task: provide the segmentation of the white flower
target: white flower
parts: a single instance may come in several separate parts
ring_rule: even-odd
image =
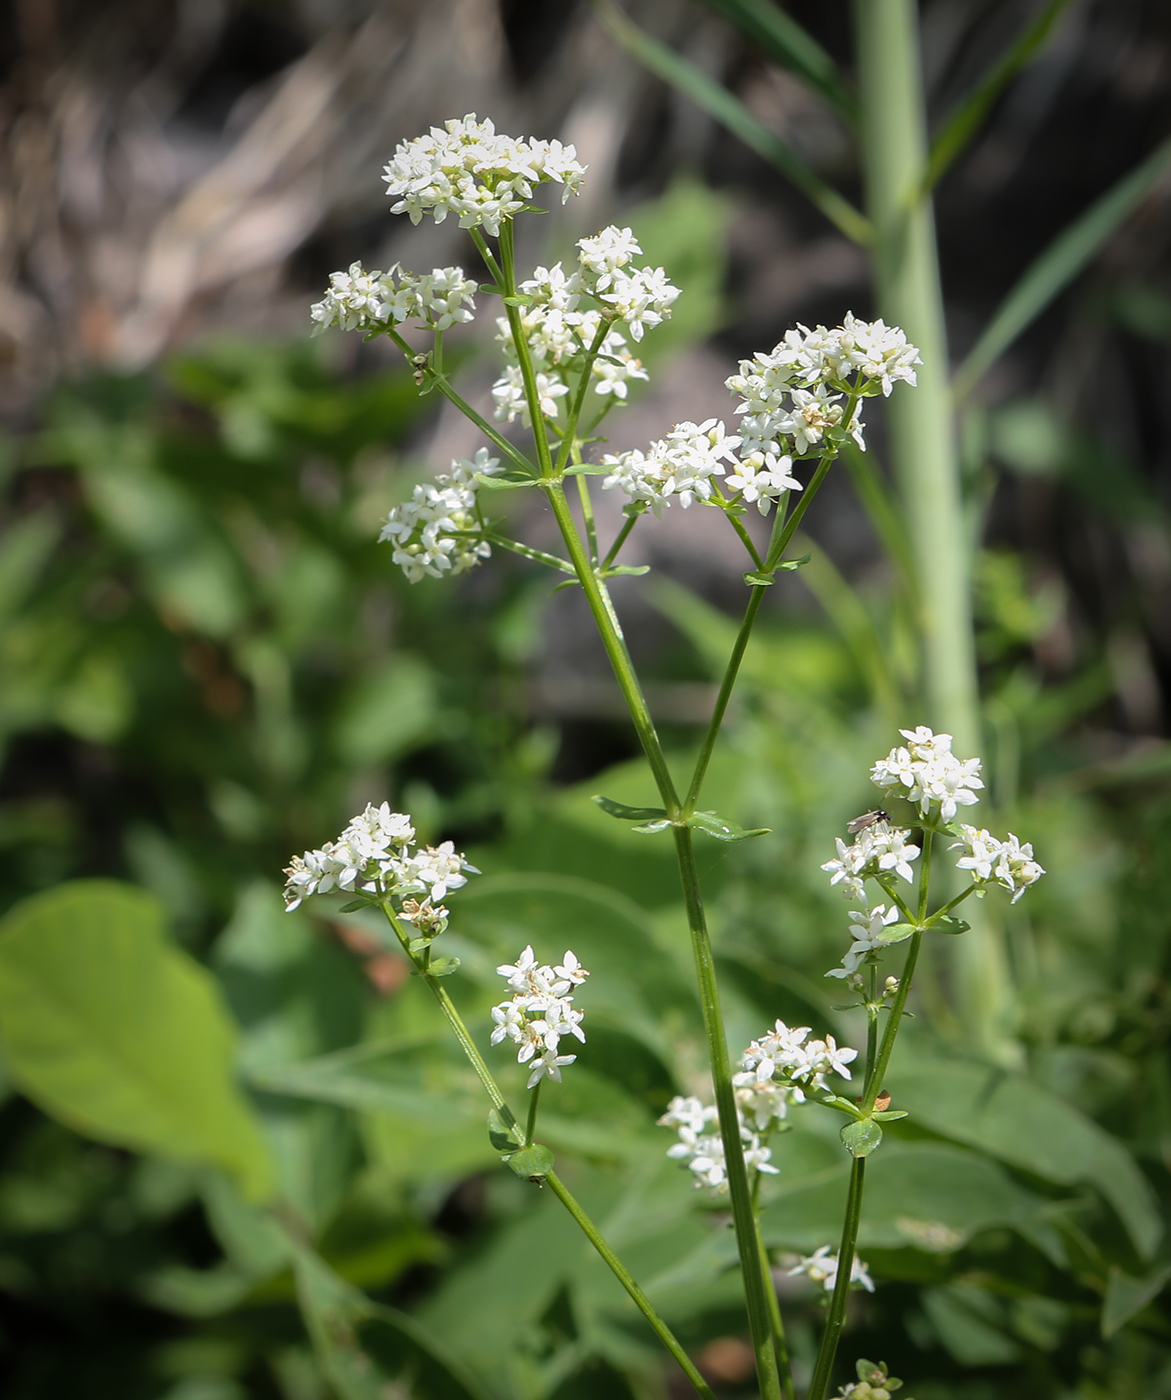
[[[308,896],[337,889],[383,896],[393,894],[403,907],[402,916],[431,938],[441,931],[447,917],[447,909],[405,897],[429,890],[429,899],[438,900],[450,889],[457,889],[466,883],[466,873],[478,873],[447,841],[440,847],[411,852],[410,845],[416,833],[408,815],[392,812],[387,802],[377,806],[371,804],[347,824],[337,841],[294,858],[288,868],[285,893],[286,909],[291,912]]]
[[[611,395],[618,400],[626,400],[629,382],[636,379],[647,380],[649,377],[640,360],[633,356],[625,344],[624,338],[617,331],[611,331],[604,340],[598,357],[593,363],[592,374],[598,382],[592,387],[599,396]]]
[[[411,500],[391,509],[378,540],[394,544],[393,562],[402,567],[410,583],[427,576],[440,577],[445,573],[458,574],[492,554],[478,515],[477,475],[492,475],[498,468],[500,459],[488,457],[486,449],[480,448],[473,459],[452,460],[450,473],[437,475],[435,484],[421,483],[415,487]]]
[[[629,264],[634,257],[641,255],[641,248],[629,227],[621,229],[610,225],[595,236],[584,238],[577,243],[581,273],[585,283],[594,294],[606,290],[612,285],[615,273]]]
[[[473,113],[460,120],[449,120],[443,128],[433,127],[429,134],[399,144],[384,171],[394,214],[406,212],[416,225],[427,212],[440,224],[452,212],[464,228],[482,226],[490,235],[498,235],[501,222],[517,213],[531,198],[535,185],[549,181],[564,185],[563,200],[579,188],[586,169],[577,162],[575,149],[553,141],[528,141],[497,134],[491,121],[479,122]]]
[[[719,1114],[714,1106],[704,1105],[698,1098],[677,1096],[671,1100],[666,1113],[658,1120],[660,1125],[676,1128],[680,1140],[667,1150],[668,1157],[684,1162],[694,1175],[696,1188],[705,1186],[717,1194],[727,1194],[726,1154],[720,1133],[704,1131],[716,1122]],[[746,1166],[767,1174],[776,1174],[777,1169],[771,1165],[771,1150],[763,1145],[758,1134],[747,1127],[741,1118],[740,1132]]]
[[[530,945],[524,949],[514,964],[502,964],[496,969],[513,991],[513,998],[493,1008],[492,1017],[495,1024],[491,1038],[493,1045],[507,1039],[518,1046],[518,1063],[533,1065],[527,1087],[532,1088],[545,1074],[560,1082],[561,1068],[574,1062],[576,1056],[559,1054],[560,1040],[568,1034],[584,1044],[586,1037],[581,1028],[583,1013],[572,1005],[571,987],[581,985],[589,975],[572,952],[567,950],[562,963],[556,966],[540,965]]]
[[[804,489],[792,474],[793,459],[789,456],[778,456],[775,452],[757,449],[747,454],[738,465],[736,471],[727,477],[725,483],[730,490],[741,493],[742,500],[748,503],[756,503],[761,514],[768,515],[774,502],[789,491]]]
[[[910,801],[918,802],[921,814],[925,816],[933,803],[939,803],[940,820],[946,824],[954,819],[958,806],[977,803],[976,790],[985,786],[980,776],[981,760],[977,758],[960,761],[951,752],[951,735],[936,734],[924,725],[914,730],[899,730],[909,744],[892,749],[886,758],[875,762],[870,777],[880,787],[907,789],[904,794]]]
[[[1022,843],[1011,833],[1005,842],[991,836],[987,830],[960,824],[961,839],[950,847],[966,852],[956,862],[957,868],[971,872],[974,885],[983,886],[991,882],[999,883],[1012,892],[1012,903],[1016,902],[1028,887],[1035,883],[1045,871],[1034,858],[1031,843]]]
[[[625,324],[636,342],[642,339],[647,328],[653,328],[669,317],[671,307],[680,294],[680,289],[669,282],[663,267],[638,269],[630,273],[617,273],[612,276],[608,290],[594,293]]]
[[[415,308],[411,313],[438,330],[444,330],[455,324],[472,321],[474,312],[474,297],[478,289],[477,282],[465,278],[461,269],[456,266],[434,270],[417,278],[415,290]]]
[[[843,965],[824,974],[829,977],[847,978],[856,972],[861,963],[884,946],[883,935],[885,928],[898,921],[899,913],[896,905],[879,904],[864,913],[853,911],[849,912],[849,918],[854,926],[850,932],[854,940],[843,960]]]
[[[674,495],[685,509],[697,498],[707,501],[712,495],[711,477],[724,475],[724,462],[734,460],[734,450],[740,438],[727,434],[724,423],[713,418],[698,424],[687,422],[676,425],[665,438],[653,443],[648,455],[636,450],[622,454],[604,456],[603,465],[615,468],[603,481],[603,488],[621,487],[633,500],[648,503],[657,515]]]
[[[522,373],[518,365],[507,365],[503,376],[494,385],[491,392],[496,405],[494,413],[495,420],[511,422],[519,415],[525,427],[531,427],[531,416]],[[555,418],[559,412],[557,400],[569,393],[568,385],[552,374],[538,371],[535,376],[539,404],[543,417]]]
[[[312,306],[313,333],[317,335],[332,325],[347,330],[359,329],[368,330],[378,329],[388,322],[396,323],[406,319],[411,313],[411,299],[409,294],[404,301],[396,296],[392,273],[366,272],[356,260],[346,272],[333,272],[324,299]]]
[[[902,380],[914,386],[917,381],[913,366],[922,362],[918,349],[906,341],[905,333],[897,327],[887,327],[881,319],[871,323],[858,320],[848,311],[842,326],[837,333],[837,358],[836,377],[843,379],[850,369],[857,370],[866,378],[880,384],[884,395],[889,397],[894,381]]]
[[[823,1091],[827,1089],[826,1075],[833,1071],[848,1080],[852,1077],[847,1065],[857,1057],[857,1051],[847,1047],[838,1047],[832,1035],[820,1040],[808,1041],[809,1027],[791,1028],[778,1019],[773,1030],[750,1043],[741,1059],[742,1071],[733,1076],[733,1085],[739,1090],[757,1090],[778,1080],[787,1090],[786,1106],[789,1099],[797,1103],[805,1102],[804,1086]]]
[[[804,1274],[813,1282],[822,1286],[826,1292],[832,1292],[836,1284],[839,1267],[838,1258],[829,1246],[822,1246],[812,1255],[802,1257],[797,1265],[787,1271],[789,1276]],[[855,1255],[851,1268],[850,1282],[857,1283],[870,1292],[874,1292],[874,1284],[863,1262]]]
[[[859,832],[853,844],[848,846],[841,838],[835,838],[837,858],[822,864],[821,869],[831,873],[831,885],[842,884],[842,892],[848,898],[861,900],[865,898],[864,880],[892,870],[907,882],[912,882],[914,877],[910,862],[918,857],[921,848],[907,841],[910,830],[894,827],[885,821],[879,821]]]

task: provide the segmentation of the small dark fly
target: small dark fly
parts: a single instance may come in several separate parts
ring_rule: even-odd
[[[853,835],[857,834],[880,822],[890,822],[890,816],[885,810],[875,809],[862,814],[847,823],[846,828],[847,833]]]

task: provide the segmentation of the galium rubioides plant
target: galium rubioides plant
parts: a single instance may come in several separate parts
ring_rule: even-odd
[[[821,1400],[828,1394],[850,1289],[876,1286],[856,1252],[867,1158],[881,1144],[884,1124],[901,1117],[884,1083],[925,935],[965,932],[954,911],[968,897],[1000,886],[1016,900],[1043,872],[1029,845],[956,820],[982,790],[981,760],[953,755],[950,735],[912,727],[870,773],[892,811],[877,808],[856,819],[823,868],[850,902],[849,948],[828,977],[840,979],[868,1018],[864,1053],[778,1020],[733,1062],[727,1043],[693,844],[696,835],[731,842],[765,835],[700,806],[706,772],[766,588],[804,561],[785,557],[795,531],[847,440],[864,449],[863,401],[913,389],[920,354],[899,329],[845,314],[839,327],[792,328],[774,348],[743,362],[726,383],[737,399],[735,432],[719,419],[679,423],[646,449],[595,457],[599,425],[646,373],[634,350],[668,316],[679,293],[660,268],[646,267],[631,229],[610,227],[577,243],[577,263],[517,271],[513,227],[543,182],[574,194],[586,173],[572,146],[503,136],[469,115],[399,146],[385,173],[394,212],[441,222],[450,214],[468,231],[492,280],[480,285],[458,268],[338,272],[312,314],[315,325],[388,336],[404,353],[421,392],[439,391],[477,426],[488,442],[392,509],[381,534],[410,581],[458,574],[489,558],[495,545],[547,566],[583,591],[659,791],[660,806],[634,808],[598,796],[602,809],[640,832],[673,840],[692,942],[715,1103],[698,1093],[674,1098],[660,1122],[678,1133],[667,1154],[689,1169],[697,1188],[728,1199],[733,1217],[759,1385],[766,1400],[796,1395],[772,1268],[758,1224],[770,1177],[785,1170],[773,1147],[793,1113],[813,1104],[845,1117],[840,1140],[853,1161],[840,1234],[796,1265],[827,1298],[824,1334],[806,1396]],[[546,965],[530,945],[498,970],[512,994],[492,1010],[491,1044],[509,1043],[528,1072],[525,1109],[510,1106],[442,980],[459,962],[436,952],[451,916],[444,903],[476,872],[450,844],[419,848],[411,818],[383,804],[354,818],[337,840],[294,859],[288,871],[287,906],[336,890],[382,911],[408,960],[440,1005],[490,1100],[489,1132],[504,1161],[523,1179],[548,1186],[565,1205],[700,1394],[713,1394],[700,1372],[554,1169],[553,1155],[537,1138],[540,1091],[572,1066],[583,1043],[589,974],[570,949]],[[698,756],[685,788],[667,763],[607,585],[614,575],[645,573],[618,561],[641,518],[673,507],[704,506],[722,512],[745,548],[747,603]],[[492,391],[494,423],[463,399],[444,370],[444,332],[472,319],[482,296],[499,298],[498,337],[506,363]],[[543,491],[562,535],[563,556],[509,538],[490,510],[496,492],[519,489]],[[623,524],[611,541],[601,539],[593,507],[591,477],[626,497]],[[886,1398],[902,1385],[881,1366],[861,1359],[842,1396]],[[932,899],[932,859],[949,854],[969,883],[944,904]],[[773,520],[768,544],[760,551],[742,519],[751,507]],[[890,972],[883,964],[897,944],[906,944],[901,966]],[[524,447],[502,430],[519,419],[528,436]],[[405,338],[408,322],[423,329],[422,344]]]

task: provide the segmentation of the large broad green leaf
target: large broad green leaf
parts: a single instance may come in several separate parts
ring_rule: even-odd
[[[75,881],[19,903],[0,923],[0,1044],[15,1081],[43,1109],[84,1134],[137,1150],[215,1164],[233,1173],[248,1196],[259,1199],[271,1188],[271,1162],[251,1112],[232,1079],[235,1032],[207,972],[166,938],[162,905],[142,890],[112,881]]]
[[[1153,1254],[1163,1231],[1153,1191],[1125,1147],[1072,1105],[1020,1075],[976,1063],[932,1058],[901,1043],[888,1081],[899,1108],[908,1109],[916,1121],[948,1137],[979,1148],[1002,1161],[1064,1186],[1088,1182],[1096,1187],[1120,1216],[1138,1252],[1146,1259]]]

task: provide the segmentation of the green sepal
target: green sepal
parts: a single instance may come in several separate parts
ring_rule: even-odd
[[[344,914],[351,913],[377,903],[377,899],[365,898],[360,898],[352,900],[343,906],[338,912]]]
[[[475,473],[475,479],[479,485],[489,490],[502,491],[524,488],[538,484],[537,478],[517,472],[501,474],[487,474]]]
[[[519,1150],[524,1145],[518,1135],[518,1129],[507,1122],[500,1110],[494,1107],[488,1114],[488,1129],[490,1141],[494,1149],[502,1153],[511,1154]]]
[[[771,828],[745,829],[709,811],[695,812],[686,822],[686,825],[702,831],[718,840],[729,842],[744,840],[770,833]]]
[[[642,822],[652,821],[660,818],[665,819],[665,824],[670,824],[666,817],[665,809],[658,807],[631,807],[601,795],[593,795],[591,800],[608,814],[617,819]]]
[[[940,918],[929,925],[931,929],[945,934],[954,935],[962,934],[970,929],[970,925],[962,920],[948,915]]]
[[[589,476],[604,475],[611,473],[611,467],[599,464],[581,463],[568,466],[564,469],[563,475],[568,476],[585,475]]]
[[[881,1126],[871,1118],[865,1118],[844,1126],[839,1134],[843,1144],[853,1157],[867,1157],[881,1144],[883,1133]]]
[[[910,937],[919,930],[919,926],[913,923],[899,922],[884,928],[878,941],[880,946],[888,946],[901,942]]]
[[[460,967],[460,958],[451,956],[446,956],[435,960],[427,967],[426,974],[435,977],[442,977],[450,975]]]
[[[745,583],[751,586],[772,586],[775,582],[775,578],[772,573],[760,572],[748,572],[743,575]]]
[[[611,566],[604,571],[604,577],[625,576],[641,576],[647,574],[650,570],[650,565],[640,566]]]
[[[553,1168],[554,1160],[552,1152],[542,1144],[533,1144],[532,1146],[523,1148],[509,1156],[508,1163],[511,1170],[520,1178],[534,1183],[541,1183]]]

